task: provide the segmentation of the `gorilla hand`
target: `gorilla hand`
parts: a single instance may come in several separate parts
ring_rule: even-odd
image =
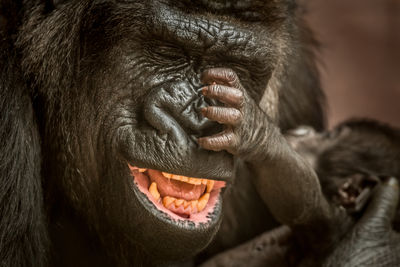
[[[388,266],[400,266],[400,235],[396,233],[392,230],[392,221],[396,212],[399,196],[399,186],[396,178],[391,178],[378,188],[374,196],[365,213],[361,219],[339,244],[333,252],[324,263],[323,266]]]
[[[259,145],[267,142],[268,137],[267,133],[270,133],[273,127],[268,121],[268,117],[249,96],[247,92],[243,87],[236,73],[230,69],[220,68],[214,68],[204,72],[202,78],[202,83],[209,85],[202,89],[202,93],[206,97],[217,100],[225,105],[223,106],[210,106],[202,109],[203,115],[209,119],[225,125],[225,131],[211,136],[200,138],[198,141],[201,147],[210,150],[217,151],[226,150],[232,154],[240,156],[241,158],[250,159],[255,158]]]
[[[312,225],[317,221],[329,224],[333,216],[331,208],[322,194],[318,179],[314,171],[308,163],[291,148],[277,126],[271,121],[268,115],[264,113],[242,85],[236,73],[230,69],[216,68],[205,71],[202,76],[202,82],[207,85],[203,90],[203,94],[209,98],[218,100],[224,106],[210,106],[202,109],[203,116],[225,125],[225,130],[215,135],[199,138],[198,144],[205,149],[217,151],[226,150],[247,162],[255,173],[252,177],[252,181],[256,186],[258,192],[273,214],[281,223],[291,225]]]

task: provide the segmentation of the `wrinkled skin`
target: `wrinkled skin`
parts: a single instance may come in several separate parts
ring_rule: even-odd
[[[293,1],[182,1],[156,0],[151,1],[3,0],[1,5],[1,91],[3,95],[1,137],[8,145],[3,147],[1,187],[7,189],[0,199],[4,209],[0,223],[4,242],[0,243],[2,265],[11,266],[16,262],[22,266],[112,266],[155,265],[190,259],[209,246],[198,261],[227,248],[233,247],[277,225],[273,216],[280,222],[294,226],[312,226],[319,222],[331,222],[338,218],[324,199],[314,170],[291,149],[281,133],[304,123],[319,129],[323,128],[323,94],[320,90],[312,53],[312,41]],[[225,181],[227,185],[213,211],[200,226],[188,220],[177,220],[159,211],[134,183],[128,164],[177,174]]]

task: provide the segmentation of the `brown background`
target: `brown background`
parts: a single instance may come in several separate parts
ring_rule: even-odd
[[[322,45],[320,55],[322,84],[328,96],[329,108],[329,121],[331,125],[350,117],[373,117],[400,127],[400,0],[305,0],[307,7],[307,18]]]

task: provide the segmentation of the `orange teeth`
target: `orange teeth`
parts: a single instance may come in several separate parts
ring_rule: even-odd
[[[157,184],[154,182],[150,185],[149,190],[150,194],[158,201],[160,198],[160,194],[157,188]]]
[[[183,176],[181,175],[177,175],[164,172],[162,172],[163,176],[168,179],[171,179],[188,183],[195,185],[200,185],[202,184],[207,185],[210,180],[197,178]]]
[[[189,177],[162,172],[163,176],[168,179],[171,179],[195,185],[205,185],[206,187],[205,193],[198,199],[189,201],[184,199],[179,199],[169,196],[161,197],[156,182],[152,182],[149,187],[148,190],[150,194],[157,202],[161,202],[165,208],[172,210],[172,211],[177,208],[183,208],[184,212],[195,213],[203,211],[207,205],[210,198],[210,193],[214,187],[215,181],[213,180]],[[143,173],[149,169],[144,168],[134,167],[129,165],[130,170],[133,171]]]
[[[163,172],[162,171],[163,176],[169,179],[171,179],[184,182],[193,184],[197,184],[198,183],[194,180],[198,180],[200,179],[186,177],[186,176],[171,174]]]
[[[163,176],[169,179],[171,179],[173,175],[165,172],[162,172]]]
[[[164,207],[168,208],[176,199],[172,197],[167,196],[165,197],[164,197],[162,202],[163,202]]]
[[[188,201],[184,200],[183,205],[185,209],[190,206],[188,205],[191,205],[191,201]]]
[[[194,211],[201,212],[207,205],[209,198],[210,200],[210,195],[211,194],[207,193],[201,197],[197,200],[193,200],[189,201],[184,199],[177,199],[173,197],[164,197],[162,201],[163,205],[167,208],[170,208],[172,204],[177,208],[181,206],[186,209],[190,206],[193,212]]]
[[[207,193],[203,195],[199,200],[197,206],[199,212],[203,210],[207,204],[209,199],[210,195],[211,194]]]
[[[177,199],[176,201],[175,199],[175,206],[177,206],[177,207],[182,205],[185,200],[181,199]]]
[[[209,193],[211,192],[214,186],[215,181],[211,180],[207,180],[207,188],[206,192]]]
[[[130,170],[133,171],[138,171],[142,173],[146,171],[148,170],[146,168],[142,168],[134,167],[130,165],[129,166]]]
[[[198,204],[198,200],[193,200],[195,201],[190,201],[191,209],[192,211],[196,210],[194,209],[197,208]]]
[[[202,184],[202,180],[201,179],[193,178],[189,178],[188,183],[196,185],[200,185]]]
[[[167,196],[163,198],[162,202],[165,208],[170,208],[172,204],[173,206],[174,204],[175,208],[179,208],[181,206],[185,209],[187,209],[190,205],[192,212],[199,212],[203,210],[206,206],[208,202],[210,197],[210,193],[205,193],[199,200],[195,200],[189,201],[182,199],[175,199],[177,198]]]

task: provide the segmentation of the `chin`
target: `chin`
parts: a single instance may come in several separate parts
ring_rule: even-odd
[[[141,215],[144,221],[148,222],[142,228],[142,232],[137,234],[147,244],[148,250],[152,255],[168,260],[173,260],[189,258],[202,250],[210,243],[217,232],[222,218],[222,196],[228,182],[204,178],[189,177],[177,174],[166,173],[160,170],[141,168],[132,164],[127,164],[130,173],[131,187],[137,201],[143,211]]]

